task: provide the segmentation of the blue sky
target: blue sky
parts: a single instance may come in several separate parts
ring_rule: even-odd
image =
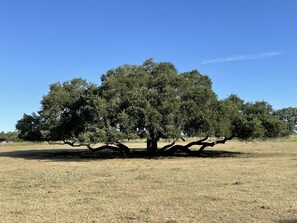
[[[168,61],[174,63],[180,72],[196,69],[202,73],[209,75],[213,82],[213,88],[220,99],[234,93],[246,101],[266,100],[276,109],[286,107],[297,107],[297,1],[293,0],[152,0],[96,0],[0,0],[0,117],[0,131],[14,131],[16,122],[25,113],[29,114],[38,110],[42,96],[47,93],[49,84],[69,80],[75,77],[82,77],[91,82],[99,83],[99,77],[108,70],[124,64],[141,64],[146,59],[153,57],[157,61]]]

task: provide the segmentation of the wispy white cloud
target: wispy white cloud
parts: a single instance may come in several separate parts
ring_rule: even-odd
[[[208,60],[201,62],[201,64],[217,63],[226,62],[242,60],[255,60],[260,59],[267,58],[280,55],[283,53],[281,52],[267,52],[265,53],[264,53],[256,55],[242,55],[232,56],[221,58],[214,59]]]

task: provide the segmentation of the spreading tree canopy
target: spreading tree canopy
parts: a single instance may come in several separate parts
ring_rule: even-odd
[[[142,138],[147,139],[147,150],[149,154],[155,155],[159,153],[170,154],[179,150],[192,154],[200,154],[205,147],[225,142],[235,137],[244,140],[256,138],[269,138],[289,135],[295,130],[292,126],[293,121],[286,116],[281,111],[275,112],[267,102],[246,103],[234,94],[223,100],[219,100],[212,89],[212,83],[209,77],[201,74],[196,70],[179,74],[172,63],[165,62],[157,63],[150,58],[141,65],[124,65],[108,71],[101,78],[101,85],[96,85],[79,78],[62,83],[57,83],[50,85],[49,93],[42,98],[40,111],[31,115],[25,114],[16,126],[22,139],[33,141],[43,141],[63,143],[75,146],[85,146],[94,151],[107,148],[121,151],[126,153],[130,152],[129,148],[122,143],[126,140]],[[203,138],[183,146],[175,144],[175,140],[190,137],[203,137]],[[172,143],[162,148],[158,148],[159,139],[172,139]],[[200,145],[199,151],[193,151],[188,148],[195,145]],[[217,137],[217,140],[211,141],[207,140],[209,136]],[[96,147],[96,143],[104,143],[104,146]]]
[[[290,108],[285,108],[275,111],[274,114],[280,117],[280,118],[284,123],[286,127],[285,128],[283,133],[284,135],[297,134],[297,108],[296,108],[288,107]]]

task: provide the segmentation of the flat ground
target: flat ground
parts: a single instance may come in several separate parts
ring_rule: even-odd
[[[278,141],[245,143],[231,142],[208,149],[204,157],[172,157],[149,159],[141,157],[120,158],[113,154],[109,155],[103,154],[95,155],[83,149],[71,149],[65,146],[51,146],[43,144],[36,145],[14,144],[0,145],[0,222],[157,222],[279,222],[290,223],[297,222],[297,141]],[[141,148],[145,144],[131,142],[130,147]]]

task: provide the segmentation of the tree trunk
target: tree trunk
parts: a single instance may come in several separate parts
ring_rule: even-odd
[[[149,156],[153,156],[157,155],[158,148],[157,144],[158,140],[157,138],[153,138],[151,139],[147,139],[147,152]]]

